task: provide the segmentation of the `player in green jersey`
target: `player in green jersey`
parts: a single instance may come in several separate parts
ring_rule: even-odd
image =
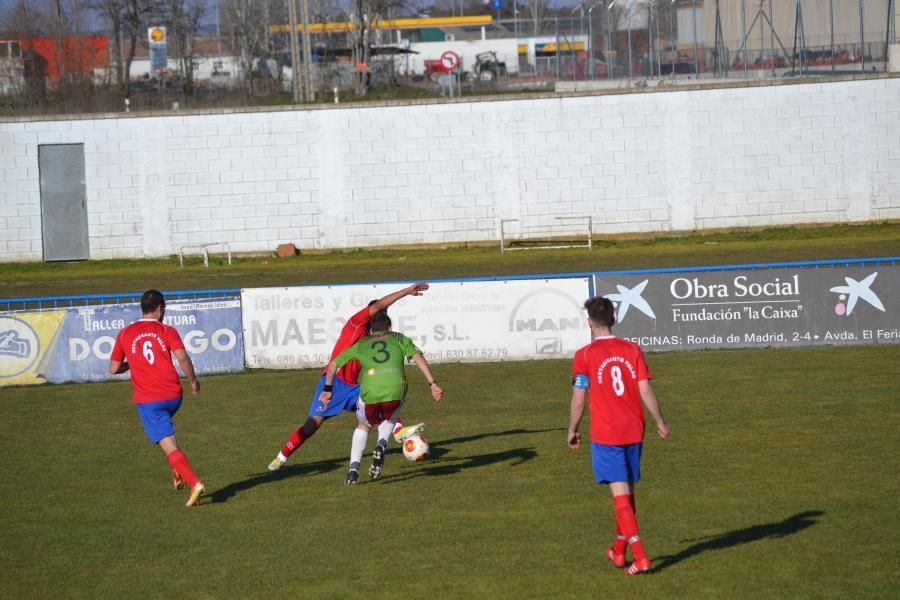
[[[411,358],[426,378],[434,401],[441,401],[444,391],[438,386],[422,353],[408,337],[391,331],[392,322],[385,311],[373,314],[370,324],[370,334],[331,360],[326,371],[324,389],[319,398],[320,402],[327,404],[332,398],[332,385],[337,369],[353,359],[361,362],[360,381],[360,401],[357,406],[358,425],[353,434],[350,461],[350,468],[345,481],[346,486],[357,483],[362,456],[365,450],[369,432],[372,427],[378,427],[378,439],[369,473],[374,480],[381,475],[387,441],[406,396],[407,384],[404,365],[406,360]]]

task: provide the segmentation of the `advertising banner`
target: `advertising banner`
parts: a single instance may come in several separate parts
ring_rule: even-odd
[[[46,379],[52,383],[99,381],[110,379],[108,371],[109,361],[116,335],[124,327],[141,318],[141,312],[138,303],[66,309],[59,341],[45,369]],[[243,349],[240,328],[240,302],[236,300],[167,302],[164,322],[175,327],[179,332],[198,375],[216,373],[238,372],[243,370]]]
[[[589,292],[589,278],[436,283],[421,297],[405,297],[389,309],[394,329],[412,338],[430,362],[474,362],[569,357],[590,339],[582,306]],[[401,288],[403,284],[375,285],[322,286],[252,289],[242,290],[243,327],[247,366],[253,368],[312,368],[325,366],[342,327],[351,316],[368,305],[369,301],[382,297]]]
[[[165,71],[167,68],[167,38],[166,27],[162,26],[154,26],[147,29],[151,71],[156,72]]]
[[[871,266],[743,270],[625,275],[605,274],[595,276],[595,292],[613,301],[617,307],[616,335],[634,340],[647,350],[690,350],[708,348],[750,348],[754,347],[900,343],[900,266]]]
[[[0,386],[41,384],[46,381],[41,375],[46,372],[46,365],[56,346],[65,314],[62,310],[41,312],[0,315]]]

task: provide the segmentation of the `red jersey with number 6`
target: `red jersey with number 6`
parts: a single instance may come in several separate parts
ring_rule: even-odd
[[[627,340],[613,336],[597,337],[591,344],[580,348],[574,356],[573,377],[584,376],[589,380],[591,442],[609,445],[625,445],[643,442],[645,423],[638,385],[639,381],[652,379],[640,346]]]
[[[117,361],[127,360],[130,370],[135,404],[179,399],[183,394],[182,386],[172,360],[172,351],[183,349],[184,345],[177,330],[173,327],[152,319],[141,319],[124,328],[118,335],[111,354],[111,359]]]

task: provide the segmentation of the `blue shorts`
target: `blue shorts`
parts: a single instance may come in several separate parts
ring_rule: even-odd
[[[155,445],[164,438],[175,434],[175,430],[172,418],[179,409],[182,402],[182,397],[174,400],[152,402],[136,404],[137,410],[146,433],[148,437]]]
[[[308,415],[329,418],[339,415],[344,410],[352,412],[356,412],[356,406],[359,399],[360,386],[347,384],[337,376],[333,379],[332,397],[327,406],[320,401],[319,397],[324,388],[325,382],[325,375],[323,374],[319,381],[313,396],[312,403]]]
[[[598,484],[614,482],[630,482],[637,483],[640,478],[640,461],[642,449],[642,443],[617,446],[592,443],[591,448],[592,463],[595,479]]]

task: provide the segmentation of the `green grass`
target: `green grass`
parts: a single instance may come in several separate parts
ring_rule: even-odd
[[[184,509],[185,493],[171,491],[163,455],[145,440],[126,382],[0,389],[0,565],[0,598],[89,597],[433,597],[588,598],[635,595],[664,598],[825,597],[897,597],[900,592],[896,460],[900,447],[899,346],[655,354],[648,358],[674,436],[666,441],[648,436],[637,513],[657,573],[629,581],[599,558],[612,530],[612,504],[607,493],[592,484],[587,452],[571,453],[564,442],[568,410],[568,361],[435,366],[448,395],[442,406],[425,400],[424,384],[415,372],[407,419],[427,421],[434,456],[417,465],[391,451],[383,480],[347,489],[342,485],[354,420],[349,414],[329,422],[279,473],[269,474],[264,467],[308,409],[317,371],[257,372],[206,378],[200,398],[188,398],[176,420],[181,443],[211,491],[199,509]],[[206,271],[195,256],[180,270],[177,259],[0,265],[0,297],[139,291],[378,281],[900,255],[900,223],[784,228],[673,237],[618,237],[601,240],[594,249],[499,253],[496,247],[402,249],[309,254],[290,259],[240,257],[230,268],[218,256]]]
[[[176,420],[180,442],[211,492],[198,509],[184,509],[185,492],[171,491],[165,459],[145,440],[125,382],[4,389],[0,394],[0,527],[1,597],[285,597],[587,598],[636,596],[662,598],[795,598],[896,597],[900,591],[896,457],[900,452],[899,346],[655,354],[648,358],[673,435],[665,441],[648,434],[637,502],[642,535],[659,571],[647,577],[628,580],[599,557],[612,532],[612,503],[606,491],[592,484],[587,451],[571,452],[565,445],[569,390],[569,361],[435,366],[448,398],[439,406],[426,398],[424,381],[413,372],[407,420],[426,420],[434,456],[416,465],[391,451],[382,481],[345,488],[342,484],[354,419],[348,414],[331,421],[279,472],[270,475],[264,468],[307,409],[317,372],[260,372],[206,378],[200,397],[187,399]]]
[[[213,257],[211,267],[205,270],[199,257],[190,256],[182,270],[176,256],[167,259],[90,261],[74,263],[0,263],[0,298],[128,292],[139,292],[152,287],[165,290],[229,288],[449,278],[488,275],[497,276],[530,273],[548,273],[746,263],[890,256],[900,255],[900,222],[881,223],[804,228],[792,227],[680,236],[636,237],[610,237],[597,240],[594,249],[536,250],[501,254],[497,246],[398,249],[305,254],[283,260],[272,256],[238,257],[230,267],[222,256]]]

